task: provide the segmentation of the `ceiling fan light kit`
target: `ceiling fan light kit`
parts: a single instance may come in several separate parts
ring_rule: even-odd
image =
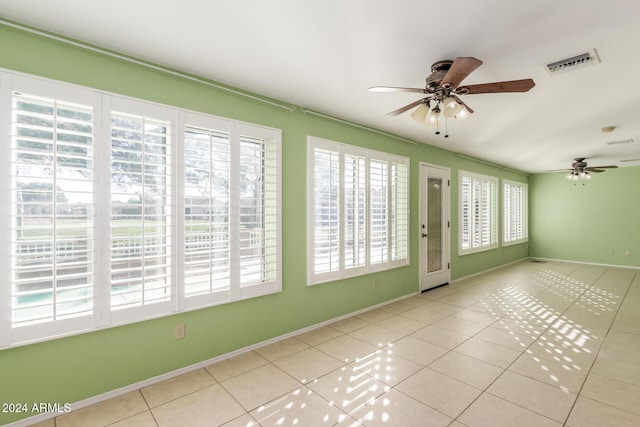
[[[464,120],[470,116],[474,111],[462,101],[458,95],[513,92],[526,92],[535,86],[533,79],[527,79],[489,83],[465,86],[460,86],[461,82],[473,71],[481,65],[482,61],[472,57],[459,57],[454,60],[445,60],[434,63],[431,68],[431,74],[426,79],[425,89],[415,88],[379,86],[368,88],[373,92],[410,92],[421,93],[427,96],[386,114],[392,116],[396,116],[414,108],[416,109],[410,114],[413,119],[436,129],[435,133],[440,134],[440,125],[443,120],[446,128],[448,119]],[[445,131],[445,139],[450,135]]]
[[[575,158],[572,164],[570,169],[564,171],[568,172],[565,176],[568,180],[573,181],[575,186],[577,181],[583,181],[583,186],[585,181],[592,179],[590,172],[596,173],[600,173],[605,172],[605,169],[616,168],[618,167],[614,165],[600,166],[588,166],[585,158]]]

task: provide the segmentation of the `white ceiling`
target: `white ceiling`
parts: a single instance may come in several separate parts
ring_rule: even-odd
[[[119,52],[353,122],[530,173],[569,167],[574,157],[586,157],[590,165],[640,166],[640,161],[619,162],[624,159],[640,159],[640,2],[633,0],[543,0],[529,1],[499,0],[457,0],[453,2],[425,0],[208,0],[116,0],[88,2],[84,0],[0,0],[1,17]],[[420,98],[420,93],[370,93],[367,88],[378,85],[422,88],[433,62],[462,56],[472,56],[484,61],[462,84],[533,78],[537,86],[527,93],[468,95],[463,99],[476,113],[464,122],[449,122],[449,139],[434,135],[433,130],[412,120],[408,113],[392,118],[384,114]],[[596,48],[602,63],[550,77],[542,65]],[[609,145],[604,142],[634,138],[634,143]],[[602,126],[616,126],[614,133],[601,133]]]

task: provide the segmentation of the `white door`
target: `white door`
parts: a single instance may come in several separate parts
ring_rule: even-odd
[[[450,169],[424,163],[420,163],[420,224],[419,228],[420,250],[420,290],[423,291],[441,285],[449,283],[450,279]]]

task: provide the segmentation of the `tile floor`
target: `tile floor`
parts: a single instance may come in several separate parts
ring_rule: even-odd
[[[532,263],[528,260],[396,302],[157,384],[52,419],[38,426],[215,426],[238,427],[261,426],[458,426],[640,426],[640,271],[556,262]]]

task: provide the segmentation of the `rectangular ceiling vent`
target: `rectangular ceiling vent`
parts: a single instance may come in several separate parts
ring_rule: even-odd
[[[605,142],[606,145],[615,145],[622,144],[633,143],[634,141],[633,137],[628,139],[621,140],[609,141]]]
[[[552,76],[566,72],[571,71],[600,63],[600,60],[595,49],[590,49],[592,50],[563,59],[544,64],[544,67],[547,73]]]

